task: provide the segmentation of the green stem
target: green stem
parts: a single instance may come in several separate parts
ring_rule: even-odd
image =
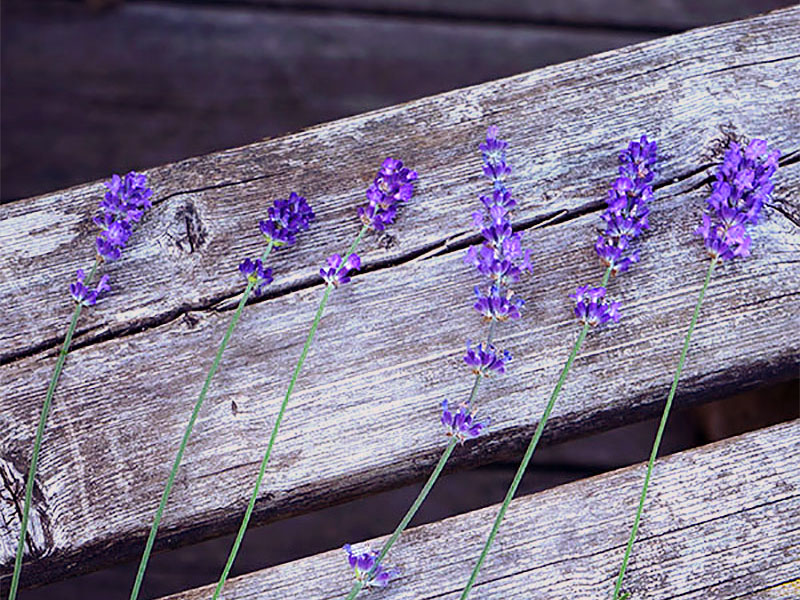
[[[448,444],[433,471],[415,500],[388,540],[384,544],[376,559],[374,565],[365,578],[367,582],[375,572],[381,562],[416,514],[420,507],[426,499],[444,468],[458,441],[454,436]],[[468,401],[469,405],[474,401],[482,378],[480,375],[476,375],[469,397]],[[364,581],[356,581],[353,586],[346,600],[353,600],[364,586]],[[491,344],[495,331],[496,321],[492,321],[487,338],[487,344]]]
[[[616,582],[613,598],[617,600],[626,596],[620,596],[623,579],[627,567],[638,530],[654,465],[676,391],[686,358],[692,334],[699,316],[700,310],[717,260],[712,260],[707,272],[703,286],[698,297],[690,323],[684,341],[678,364],[666,402],[664,407],[659,425],[651,451],[645,477],[633,526],[627,544],[624,556]]]
[[[471,574],[467,584],[460,597],[463,600],[467,598],[476,580],[481,567],[488,555],[491,546],[496,536],[510,503],[513,498],[535,450],[556,400],[562,388],[571,367],[590,328],[590,324],[585,324],[582,329],[562,370],[560,376],[542,415],[524,456],[517,470],[477,562]],[[611,273],[611,267],[605,271],[601,286],[606,286]]]
[[[213,594],[213,600],[218,598],[226,582],[248,526],[259,494],[260,488],[283,417],[298,377],[310,348],[333,286],[328,284],[325,289],[322,299],[316,313],[298,361],[296,365],[274,424],[266,450],[263,456],[253,490],[246,510],[224,568]],[[355,250],[369,228],[364,225],[361,230],[346,252],[344,258]]]
[[[165,507],[184,454],[188,442],[213,378],[218,369],[223,355],[250,295],[255,286],[255,282],[249,281],[239,302],[237,308],[221,342],[185,429],[178,451],[176,455],[151,526],[130,596],[130,600],[137,600],[148,563]],[[261,261],[265,260],[273,248],[273,242],[271,240],[261,257]]]
[[[18,590],[31,505],[33,488],[44,431],[55,391],[69,350],[83,305],[79,302],[75,307],[67,333],[58,357],[54,371],[50,381],[38,423],[30,465],[26,483],[25,496],[20,527],[20,534],[17,547],[14,568],[8,600],[14,600]],[[88,287],[91,283],[101,262],[97,259],[83,284]]]

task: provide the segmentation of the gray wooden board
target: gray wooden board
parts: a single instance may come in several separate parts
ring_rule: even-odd
[[[797,465],[800,442],[800,421],[794,421],[667,457],[657,462],[635,551],[627,572],[625,589],[637,600],[729,600],[748,598],[789,600],[800,596],[800,471]],[[516,499],[511,507],[471,596],[479,600],[602,599],[610,597],[637,503],[646,465],[642,464]],[[385,590],[363,596],[383,599],[457,599],[500,506],[496,505],[408,530],[385,562],[401,569],[401,576]],[[344,597],[350,585],[349,572],[343,550],[332,551],[249,574],[229,581],[224,593],[226,600],[302,598],[306,600],[331,600]],[[206,587],[171,596],[172,600],[191,600],[210,597]],[[379,548],[385,537],[356,544],[357,549]]]
[[[3,109],[2,198],[7,199],[30,195],[105,176],[108,170],[149,167],[295,130],[318,123],[604,51],[651,38],[655,33],[428,21],[353,15],[295,14],[240,7],[219,8],[149,3],[128,4],[97,14],[82,7],[25,2],[4,11],[2,30]]]
[[[419,191],[387,238],[368,237],[363,245],[365,273],[334,294],[284,423],[254,520],[263,522],[420,479],[427,474],[443,445],[436,409],[444,396],[458,403],[471,383],[460,362],[464,340],[486,334],[469,307],[475,276],[461,261],[462,250],[477,194],[485,190],[475,147],[488,123],[501,123],[516,170],[511,182],[522,203],[516,217],[535,251],[536,274],[518,289],[528,301],[525,320],[499,328],[498,341],[516,354],[511,376],[488,384],[479,402],[494,422],[490,436],[455,453],[454,469],[512,455],[528,437],[576,334],[567,296],[577,285],[599,281],[602,270],[591,247],[605,188],[615,172],[617,149],[644,130],[660,142],[663,158],[650,232],[641,246],[641,264],[611,284],[611,292],[625,303],[625,320],[588,338],[545,433],[547,443],[649,416],[660,409],[706,264],[703,251],[692,235],[703,206],[707,174],[728,134],[765,136],[785,153],[772,205],[756,231],[753,258],[722,267],[711,285],[677,402],[699,401],[797,373],[800,254],[796,192],[800,185],[798,87],[799,8],[763,18],[702,30],[325,125],[299,134],[155,169],[150,174],[159,199],[121,260],[109,269],[115,291],[85,317],[55,398],[37,480],[33,543],[40,558],[26,563],[26,584],[54,579],[138,554],[182,429],[242,283],[235,275],[236,263],[262,246],[253,225],[270,199],[295,187],[311,198],[320,220],[296,247],[271,259],[278,275],[270,295],[248,308],[209,395],[179,475],[158,545],[175,545],[233,530],[240,519],[263,443],[321,292],[314,268],[328,252],[341,251],[359,228],[352,215],[375,166],[387,154],[400,155],[421,172]],[[0,207],[0,270],[7,326],[0,331],[6,360],[0,371],[0,470],[3,474],[0,563],[8,566],[18,530],[15,497],[27,464],[35,423],[70,306],[64,290],[72,272],[91,259],[92,230],[89,215],[102,187],[96,183]],[[566,218],[537,229],[534,224],[565,209]],[[186,240],[187,226],[203,234]]]

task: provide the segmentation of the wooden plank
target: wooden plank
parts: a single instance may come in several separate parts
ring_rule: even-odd
[[[150,167],[223,148],[237,146],[323,122],[588,55],[652,38],[654,33],[582,30],[554,27],[518,27],[501,24],[454,23],[346,15],[288,13],[241,7],[225,9],[150,3],[125,5],[97,14],[78,6],[23,3],[6,10],[2,21],[3,101],[2,198],[19,198],[106,176],[111,170]]]
[[[44,581],[137,554],[198,385],[230,315],[230,298],[242,289],[234,273],[237,261],[260,246],[252,228],[267,199],[297,186],[313,200],[320,221],[295,250],[276,256],[274,294],[249,308],[227,353],[192,440],[165,521],[160,546],[179,544],[231,530],[239,521],[263,440],[320,294],[313,267],[326,253],[341,249],[358,228],[352,215],[375,163],[388,153],[401,155],[422,172],[418,196],[405,210],[391,237],[364,243],[366,272],[334,297],[291,406],[255,516],[261,523],[425,477],[443,444],[435,414],[443,396],[458,401],[468,384],[459,359],[464,339],[482,336],[468,299],[475,280],[452,241],[466,233],[477,194],[483,190],[475,146],[487,122],[502,123],[513,146],[514,186],[523,202],[516,221],[528,227],[563,208],[570,218],[529,233],[537,258],[537,277],[519,290],[530,306],[528,319],[500,330],[499,341],[517,354],[512,376],[493,383],[480,400],[497,423],[488,439],[456,453],[453,468],[510,456],[526,438],[576,333],[566,296],[578,284],[599,280],[600,269],[591,249],[599,205],[621,145],[644,130],[659,140],[665,159],[641,265],[614,283],[611,290],[627,304],[625,322],[589,338],[546,431],[546,441],[560,440],[654,414],[660,407],[704,269],[703,250],[691,237],[706,194],[706,174],[725,131],[766,136],[789,156],[777,179],[776,198],[789,204],[798,185],[796,79],[799,8],[763,18],[686,34],[320,127],[300,134],[152,170],[159,201],[124,259],[110,269],[117,292],[88,314],[78,339],[84,347],[70,355],[49,424],[36,488],[41,531],[32,537],[44,555],[26,565],[27,583]],[[9,204],[1,208],[0,274],[11,325],[2,330],[4,348],[14,348],[0,372],[0,457],[9,481],[0,489],[11,508],[2,525],[2,564],[8,565],[16,529],[13,493],[26,466],[34,423],[53,364],[52,348],[70,306],[62,291],[74,268],[90,259],[89,213],[101,186],[90,184],[62,193]],[[797,373],[800,343],[796,334],[800,239],[797,223],[775,208],[757,229],[753,259],[726,266],[713,282],[681,388],[679,403],[694,402]],[[189,204],[207,234],[191,253],[178,243]],[[441,255],[414,258],[434,247]]]
[[[602,28],[619,28],[664,31],[675,31],[749,17],[759,13],[789,6],[795,2],[787,0],[708,0],[698,3],[691,0],[653,0],[646,2],[631,0],[611,0],[601,3],[590,0],[571,0],[565,3],[554,0],[496,0],[492,2],[477,0],[248,0],[248,3],[272,8],[281,7],[298,10],[358,11],[382,14],[448,19],[460,18],[503,22],[556,24]],[[218,4],[238,4],[243,0],[209,0]]]
[[[654,599],[731,600],[742,598],[795,598],[800,564],[800,471],[797,467],[797,449],[800,442],[800,421],[795,421],[661,459],[656,465],[654,479],[635,552],[627,573],[626,588],[636,598]],[[645,465],[639,465],[514,500],[473,593],[483,600],[605,598],[611,593],[637,502]],[[499,506],[493,506],[409,530],[392,551],[388,564],[396,565],[403,574],[379,595],[381,599],[455,599],[476,559]],[[232,579],[225,589],[225,599],[344,598],[351,581],[342,550],[332,551]],[[207,587],[168,597],[172,600],[198,600],[209,596]],[[379,548],[384,538],[359,543],[358,548]]]

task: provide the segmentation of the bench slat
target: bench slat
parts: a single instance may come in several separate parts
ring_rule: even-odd
[[[470,385],[460,361],[464,339],[482,336],[469,305],[474,276],[460,259],[470,217],[481,191],[475,145],[486,123],[506,124],[515,172],[512,182],[523,203],[516,220],[528,228],[564,208],[567,218],[527,233],[536,254],[536,275],[518,290],[528,301],[528,317],[499,331],[498,341],[516,353],[510,377],[487,384],[479,401],[496,424],[488,438],[456,452],[452,467],[482,463],[514,453],[527,437],[576,334],[566,296],[578,285],[598,281],[602,270],[591,248],[602,197],[615,168],[616,152],[630,136],[646,131],[658,140],[666,156],[640,265],[610,286],[626,307],[623,323],[589,337],[546,430],[545,442],[561,440],[648,416],[660,409],[704,269],[702,245],[690,240],[705,198],[706,165],[714,163],[722,129],[766,137],[786,154],[777,182],[774,206],[755,233],[754,258],[724,267],[712,284],[679,393],[684,404],[796,374],[800,343],[796,331],[800,247],[794,194],[799,187],[797,95],[798,8],[754,20],[697,31],[315,128],[304,133],[155,169],[150,174],[160,198],[124,259],[110,268],[117,291],[83,319],[79,346],[67,362],[47,430],[35,496],[38,528],[31,537],[42,557],[25,565],[25,583],[45,581],[138,555],[178,440],[205,371],[230,316],[231,297],[241,290],[234,266],[260,244],[252,229],[268,198],[302,182],[320,221],[293,251],[276,255],[274,293],[248,308],[208,397],[171,500],[158,544],[179,544],[233,530],[240,519],[268,429],[320,294],[312,266],[357,231],[352,212],[375,165],[386,153],[402,156],[423,173],[418,195],[404,211],[391,237],[364,242],[366,273],[334,295],[282,431],[254,519],[263,522],[426,477],[443,444],[436,411],[442,397],[458,403]],[[92,238],[88,215],[101,187],[89,185],[0,207],[0,283],[10,321],[0,334],[6,364],[0,367],[0,511],[0,563],[8,571],[18,527],[14,497],[27,465],[35,423],[54,360],[52,350],[70,307],[64,291],[73,269],[86,263]],[[193,253],[178,237],[191,203],[207,235]]]
[[[626,576],[626,588],[635,598],[697,600],[730,600],[742,598],[787,599],[797,595],[800,560],[800,471],[797,467],[797,449],[800,444],[800,419],[664,458],[657,463],[635,551]],[[473,593],[482,600],[549,600],[609,597],[624,551],[646,465],[642,464],[514,500]],[[380,594],[382,600],[456,599],[477,558],[499,505],[407,530],[386,561],[402,569],[402,577]],[[313,600],[344,598],[350,583],[344,552],[336,550],[231,579],[225,589],[226,600],[306,598]],[[172,600],[196,600],[210,596],[207,586],[168,597]],[[357,548],[380,548],[383,537],[358,544]]]

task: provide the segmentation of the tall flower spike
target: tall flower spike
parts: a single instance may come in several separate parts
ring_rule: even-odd
[[[619,154],[619,177],[613,182],[607,198],[607,208],[601,217],[605,223],[605,231],[597,237],[595,251],[615,275],[625,271],[638,261],[638,253],[630,248],[630,243],[649,227],[648,217],[649,213],[648,203],[653,197],[652,182],[655,174],[654,167],[657,157],[657,147],[655,142],[650,142],[645,135],[638,141],[633,141]]]
[[[772,177],[777,169],[779,154],[777,150],[769,151],[765,140],[753,139],[744,150],[735,142],[731,142],[717,173],[701,224],[695,233],[703,237],[706,249],[712,258],[705,275],[684,340],[670,389],[667,396],[651,450],[635,516],[615,583],[612,600],[623,600],[631,596],[622,590],[625,573],[630,559],[642,516],[655,462],[690,346],[691,338],[700,314],[701,308],[716,265],[721,262],[747,256],[750,251],[751,239],[745,227],[757,224],[763,206],[773,189]]]
[[[366,192],[368,204],[358,208],[358,215],[364,225],[376,231],[383,231],[387,225],[393,223],[397,210],[398,204],[407,201],[413,196],[414,190],[413,182],[417,180],[418,176],[416,171],[404,167],[402,161],[388,157],[383,163],[374,180]]]
[[[709,256],[720,262],[748,256],[752,241],[746,226],[757,224],[764,203],[773,190],[772,176],[776,171],[780,154],[778,150],[769,151],[765,140],[753,139],[744,150],[736,142],[731,142],[723,160],[717,171],[711,194],[707,201],[707,212],[703,214],[701,226],[695,232],[702,237]]]
[[[96,249],[99,255],[108,260],[118,260],[132,232],[132,225],[140,220],[144,214],[152,205],[151,201],[152,191],[146,184],[146,176],[132,171],[127,174],[123,178],[115,174],[110,181],[104,184],[107,190],[103,199],[99,204],[99,212],[94,218],[94,222],[102,230],[96,240]]]
[[[387,568],[377,562],[378,552],[372,551],[360,553],[354,552],[350,544],[345,544],[343,548],[347,555],[349,564],[357,581],[368,587],[384,587],[388,584],[390,580],[398,576],[399,572],[397,569]]]
[[[259,222],[259,228],[269,242],[277,247],[293,245],[296,241],[296,235],[300,232],[308,229],[315,216],[305,197],[292,192],[288,199],[278,199],[274,201],[273,206],[268,209],[268,218]]]

